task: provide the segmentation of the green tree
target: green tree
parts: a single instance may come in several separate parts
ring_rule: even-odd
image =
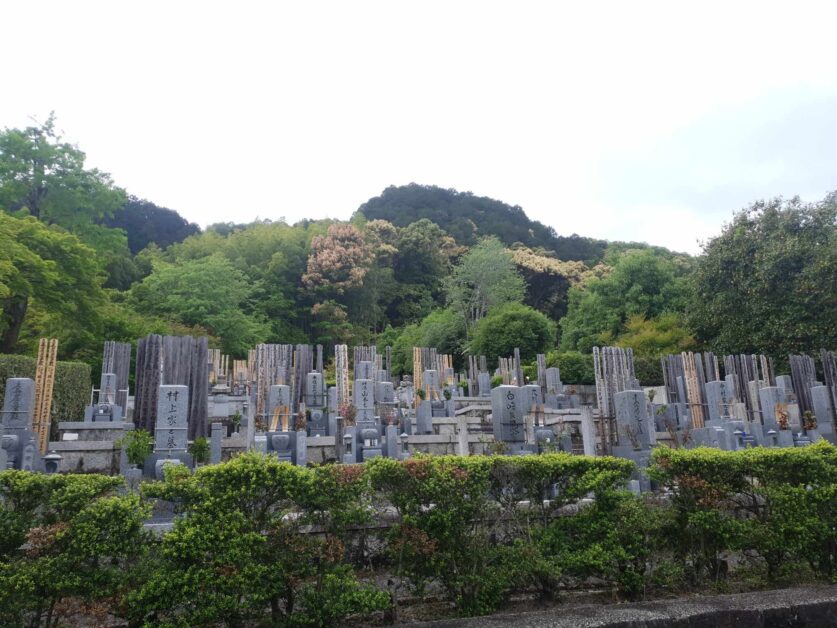
[[[125,200],[124,192],[114,186],[109,175],[98,170],[84,168],[85,154],[77,147],[64,141],[56,131],[54,114],[44,124],[23,129],[5,129],[0,135],[0,207],[11,213],[23,211],[50,224],[59,224],[69,229],[90,224],[96,219],[102,219],[120,207]]]
[[[460,365],[464,348],[463,344],[465,332],[463,318],[450,308],[433,311],[419,323],[405,326],[397,335],[392,331],[385,332],[381,339],[392,344],[393,349],[392,354],[393,370],[394,374],[412,373],[413,363],[413,347],[435,347],[440,353],[453,355],[455,366]]]
[[[628,251],[616,259],[612,271],[600,277],[593,278],[583,285],[570,288],[568,313],[561,321],[561,351],[577,350],[588,353],[594,345],[612,343],[623,331],[625,325],[631,316],[654,318],[666,312],[683,312],[689,291],[685,275],[689,269],[688,261],[667,259],[647,249]]]
[[[0,132],[0,208],[16,216],[30,215],[48,224],[57,224],[69,230],[98,252],[102,267],[107,269],[115,286],[126,285],[136,272],[131,266],[126,234],[118,229],[111,229],[98,223],[110,217],[127,200],[124,191],[114,185],[109,175],[94,168],[85,168],[85,154],[76,146],[64,141],[55,128],[55,119],[52,114],[45,123],[23,129],[6,129]]]
[[[11,353],[15,351],[21,330],[34,303],[64,330],[65,334],[94,334],[101,323],[97,309],[105,302],[101,275],[92,250],[83,244],[73,235],[56,226],[49,227],[32,217],[16,218],[0,212],[0,303],[2,307],[0,353]],[[66,354],[66,347],[62,347],[62,354]]]
[[[625,325],[625,330],[619,337],[616,343],[618,346],[633,349],[635,355],[657,357],[668,354],[675,354],[693,349],[696,343],[694,338],[683,323],[682,316],[676,313],[664,313],[656,318],[649,320],[639,315],[630,317]]]
[[[708,343],[716,352],[737,353],[767,353],[775,356],[812,351],[837,345],[837,193],[832,193],[819,203],[806,204],[795,198],[785,202],[780,198],[758,202],[736,214],[720,234],[706,243],[692,282],[692,291],[688,309],[688,319],[699,340]]]
[[[517,272],[511,255],[496,238],[490,237],[482,240],[465,254],[445,283],[448,303],[464,320],[466,332],[470,336],[478,322],[493,308],[509,303],[521,302],[524,296],[525,288],[523,280]]]
[[[521,246],[512,251],[512,256],[517,269],[524,279],[526,286],[525,303],[542,312],[554,320],[558,320],[567,312],[567,295],[570,287],[580,284],[589,275],[589,268],[581,261],[563,261]]]
[[[546,316],[530,307],[522,304],[512,303],[495,310],[479,322],[470,345],[470,352],[475,355],[486,355],[490,365],[496,363],[497,358],[512,355],[515,348],[519,348],[523,360],[535,359],[536,354],[544,352],[553,345],[555,337],[555,326]]]
[[[253,314],[250,302],[254,289],[245,275],[224,258],[219,255],[175,264],[165,263],[157,266],[151,274],[131,289],[131,303],[138,311],[176,320],[186,325],[201,326],[219,338],[225,352],[235,356],[245,355],[249,348],[264,340],[267,334],[267,325],[262,319]]]

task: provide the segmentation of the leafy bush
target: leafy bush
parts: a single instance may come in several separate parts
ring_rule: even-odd
[[[522,360],[531,360],[554,344],[555,336],[555,326],[546,316],[531,307],[517,303],[510,303],[492,311],[477,324],[470,346],[470,354],[475,355],[486,355],[489,364],[496,364],[498,358],[512,355],[515,348],[519,348]]]
[[[552,558],[539,552],[540,547],[525,542],[524,530],[530,529],[533,521],[548,519],[558,507],[578,500],[591,491],[598,492],[624,482],[634,468],[630,461],[607,458],[596,459],[564,454],[548,454],[535,457],[419,457],[402,462],[381,458],[368,462],[367,467],[373,489],[398,512],[398,522],[388,533],[388,547],[398,575],[409,579],[419,592],[429,580],[439,581],[460,613],[469,615],[490,613],[499,606],[511,590],[527,585],[546,587],[557,579],[561,569]],[[529,499],[536,508],[521,507],[521,499]]]
[[[651,494],[636,498],[622,489],[635,468],[631,460],[553,453],[536,456],[417,456],[404,462],[380,457],[362,465],[329,465],[303,469],[254,452],[192,473],[181,465],[166,468],[164,481],[144,484],[140,495],[116,496],[121,479],[90,475],[48,475],[9,470],[0,475],[0,624],[54,625],[64,619],[63,599],[94,605],[135,625],[335,625],[354,615],[397,609],[401,587],[407,586],[420,595],[432,584],[464,615],[489,614],[516,592],[552,597],[563,587],[604,583],[624,598],[642,598],[651,587],[672,590],[723,582],[731,554],[748,562],[761,580],[777,581],[803,573],[831,582],[837,572],[837,448],[824,442],[805,448],[730,451],[656,449],[649,475],[669,492],[664,501]],[[142,532],[149,497],[173,501],[180,513],[172,530],[156,540]],[[361,580],[356,569],[373,561],[392,575],[389,592]]]
[[[560,352],[552,351],[546,355],[546,362],[548,367],[558,367],[560,371],[562,382],[566,384],[595,384],[595,378],[592,354],[585,354],[575,351]]]
[[[61,599],[74,598],[89,604],[112,602],[125,579],[124,567],[143,552],[147,540],[141,524],[150,514],[136,496],[115,496],[111,492],[122,483],[121,479],[92,475],[48,475],[17,471],[0,472],[0,519],[6,524],[0,549],[0,624],[12,626],[23,625],[57,624]]]
[[[206,437],[198,437],[189,445],[188,450],[189,454],[193,457],[195,464],[204,464],[209,462],[210,454],[210,443]]]
[[[643,386],[659,386],[664,384],[661,361],[660,357],[654,356],[640,356],[634,355],[634,364],[636,377]]]
[[[117,441],[116,445],[124,449],[129,464],[139,466],[143,465],[147,457],[151,455],[155,438],[148,432],[144,430],[130,430],[122,438]]]
[[[755,448],[734,452],[727,452],[706,448],[691,450],[655,450],[651,476],[672,491],[673,514],[667,533],[676,555],[690,570],[691,580],[698,582],[707,577],[718,579],[725,574],[724,554],[732,549],[756,556],[768,579],[775,580],[795,568],[806,565],[822,576],[832,578],[837,571],[837,510],[834,506],[837,482],[837,448],[823,441],[807,448]]]
[[[363,485],[362,474],[347,466],[308,470],[255,453],[239,456],[225,464],[202,467],[193,474],[173,471],[167,473],[164,483],[147,487],[147,494],[177,500],[187,516],[177,519],[173,530],[162,538],[159,560],[151,577],[127,597],[128,619],[138,623],[200,624],[222,622],[230,626],[261,618],[269,607],[273,624],[299,624],[328,625],[349,614],[387,607],[389,596],[358,582],[344,561],[345,545],[333,530],[344,530],[364,512],[359,503]],[[308,525],[322,525],[323,537],[299,532]]]

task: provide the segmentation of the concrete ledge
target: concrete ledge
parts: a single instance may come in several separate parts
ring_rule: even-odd
[[[557,606],[547,611],[496,615],[485,617],[437,621],[411,625],[478,628],[484,626],[512,626],[524,628],[554,627],[559,628],[591,627],[632,628],[704,628],[708,627],[731,628],[763,628],[783,626],[837,626],[837,586],[817,585],[813,586],[725,595],[692,597],[641,603],[570,606]]]
[[[115,445],[115,441],[86,441],[78,440],[76,441],[50,441],[48,444],[48,450],[53,450],[59,453],[66,451],[116,451],[121,449]]]
[[[102,430],[134,430],[134,424],[130,422],[109,422],[105,421],[97,422],[73,421],[71,422],[59,422],[58,427],[60,431],[71,431],[95,429]]]

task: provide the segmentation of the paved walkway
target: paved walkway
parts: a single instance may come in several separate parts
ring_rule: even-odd
[[[837,627],[837,586],[815,586],[727,595],[701,596],[637,603],[556,607],[547,611],[498,615],[466,619],[437,621],[414,625],[428,626],[474,628],[486,626],[491,628],[509,626],[524,628],[556,627],[561,628],[605,627],[614,628],[655,628],[659,627],[700,628],[822,627]]]

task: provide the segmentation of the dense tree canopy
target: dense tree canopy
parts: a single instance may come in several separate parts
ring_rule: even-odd
[[[249,348],[267,339],[267,323],[252,313],[251,299],[255,290],[243,272],[237,269],[226,259],[218,255],[214,255],[176,265],[164,263],[159,264],[149,276],[131,288],[131,302],[137,311],[177,321],[188,326],[201,326],[219,338],[225,352],[235,355],[244,355]]]
[[[0,131],[0,351],[33,352],[40,336],[59,337],[62,358],[96,359],[104,339],[133,340],[150,332],[207,334],[212,345],[240,358],[257,342],[348,344],[371,343],[393,347],[394,372],[410,372],[413,346],[435,347],[461,367],[470,351],[495,359],[519,347],[527,358],[545,350],[580,380],[589,378],[588,354],[593,345],[614,344],[633,348],[639,359],[652,366],[662,353],[708,349],[718,352],[809,352],[837,345],[837,242],[835,238],[835,194],[814,205],[795,200],[761,202],[738,214],[696,259],[655,246],[559,236],[550,228],[528,218],[520,207],[468,193],[415,184],[389,188],[360,207],[350,221],[329,220],[222,222],[201,230],[170,209],[125,194],[106,173],[85,166],[85,153],[60,137],[52,117],[42,125]],[[560,329],[559,353],[554,331]]]
[[[510,303],[496,309],[478,323],[470,345],[471,353],[477,355],[486,355],[490,365],[495,365],[498,358],[511,356],[516,348],[520,349],[521,358],[525,361],[534,360],[537,353],[544,353],[554,344],[555,326],[545,315],[530,307],[519,303]]]
[[[687,297],[686,268],[675,261],[660,257],[650,250],[631,250],[616,259],[612,270],[600,277],[594,277],[581,286],[570,289],[568,313],[561,321],[562,336],[561,347],[564,351],[576,350],[588,353],[594,345],[611,344],[624,331],[626,323],[631,316],[654,318],[664,313],[682,311]]]
[[[689,320],[699,339],[721,352],[744,353],[764,352],[773,355],[812,351],[820,347],[833,348],[837,345],[837,194],[833,193],[820,202],[807,205],[796,198],[789,201],[778,199],[756,203],[738,213],[719,235],[707,242],[692,280],[693,288],[689,305]]]
[[[472,333],[477,323],[492,309],[508,303],[519,302],[523,299],[525,288],[523,280],[516,270],[512,256],[496,238],[490,237],[481,241],[469,250],[455,267],[446,282],[447,299],[450,306],[463,318],[467,334]]]
[[[122,206],[113,211],[112,215],[104,218],[104,224],[109,227],[122,230],[127,234],[128,244],[131,253],[135,255],[152,243],[163,249],[173,244],[183,241],[187,237],[197,233],[201,230],[196,224],[190,223],[183,218],[174,210],[158,206],[149,201],[130,196]]]
[[[75,236],[56,226],[50,227],[32,217],[16,218],[0,212],[0,303],[3,309],[0,319],[1,353],[15,352],[24,321],[36,310],[40,313],[41,323],[50,329],[61,330],[65,338],[71,331],[88,338],[95,334],[100,322],[98,310],[105,302],[105,295],[102,289],[103,277],[96,262],[94,251],[83,244]]]
[[[448,233],[459,243],[470,246],[476,244],[481,237],[493,235],[509,246],[517,243],[550,251],[559,259],[595,261],[601,259],[607,246],[606,241],[589,239],[574,235],[568,237],[558,236],[553,229],[528,218],[520,206],[512,206],[491,198],[475,196],[471,193],[412,183],[405,186],[390,186],[379,196],[371,199],[359,207],[358,212],[369,219],[383,219],[402,227],[423,219],[431,221]]]

